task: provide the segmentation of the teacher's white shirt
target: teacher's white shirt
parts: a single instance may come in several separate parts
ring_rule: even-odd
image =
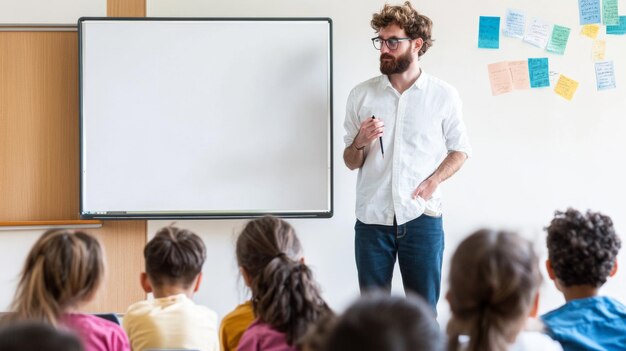
[[[420,198],[413,200],[411,196],[419,184],[433,173],[447,154],[452,151],[461,151],[470,156],[471,150],[462,116],[462,103],[457,91],[449,84],[422,71],[418,79],[411,87],[401,94],[394,89],[386,75],[375,77],[356,86],[349,94],[344,125],[346,132],[344,139],[346,147],[351,145],[358,132],[362,121],[374,116],[384,122],[383,146],[384,158],[382,157],[379,140],[374,141],[365,147],[365,160],[358,172],[356,202],[356,218],[367,224],[392,225],[394,214],[398,225],[403,224],[418,217],[424,213],[437,216],[441,214],[441,193],[439,187],[428,202]]]

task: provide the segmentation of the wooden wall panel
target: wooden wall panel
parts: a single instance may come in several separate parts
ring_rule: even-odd
[[[78,56],[77,32],[9,32],[0,32],[0,221],[59,220],[78,219],[79,214],[78,131]]]
[[[107,0],[107,16],[112,17],[146,17],[146,0]]]
[[[139,275],[144,269],[143,249],[146,242],[147,221],[105,221],[102,229],[91,229],[85,231],[98,237],[104,248],[107,259],[107,279],[93,302],[82,309],[88,312],[110,312],[123,313],[130,304],[145,299],[146,295],[141,288],[139,281]]]

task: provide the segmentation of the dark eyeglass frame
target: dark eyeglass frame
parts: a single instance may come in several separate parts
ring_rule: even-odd
[[[376,50],[381,50],[383,46],[383,42],[390,50],[396,50],[398,47],[400,42],[405,41],[410,41],[414,39],[412,39],[407,37],[401,38],[395,38],[383,39],[379,37],[373,37],[375,38],[371,38],[372,43]]]

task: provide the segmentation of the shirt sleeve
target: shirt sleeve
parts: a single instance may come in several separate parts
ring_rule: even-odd
[[[344,124],[344,128],[346,133],[344,137],[344,142],[346,147],[350,146],[353,142],[359,130],[360,126],[360,122],[357,113],[355,103],[355,90],[353,89],[350,93],[347,100],[346,109],[346,114]]]
[[[444,117],[442,125],[443,133],[447,150],[450,152],[457,151],[464,152],[468,158],[472,156],[472,149],[468,137],[462,114],[462,102],[457,91],[452,89],[451,94],[449,111]]]

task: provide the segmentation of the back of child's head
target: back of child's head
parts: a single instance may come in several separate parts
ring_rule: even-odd
[[[40,321],[56,325],[61,314],[68,310],[86,302],[93,298],[103,279],[105,270],[103,253],[98,241],[90,235],[79,231],[75,232],[63,230],[49,230],[40,237],[31,249],[26,260],[12,305],[13,317],[19,320],[31,320]]]
[[[564,212],[556,211],[555,216],[547,228],[548,235],[547,237],[548,257],[556,278],[566,287],[578,285],[589,285],[597,288],[604,284],[613,269],[621,243],[620,239],[616,233],[611,218],[600,213],[588,211],[584,214],[571,208]]]
[[[166,285],[173,285],[188,288],[195,281],[196,277],[200,274],[206,258],[206,248],[201,238],[194,233],[186,229],[182,229],[172,226],[168,226],[159,230],[154,237],[147,244],[144,249],[144,253],[146,272],[152,284],[156,287],[160,287]]]
[[[346,310],[338,319],[324,340],[324,351],[441,351],[445,349],[445,339],[439,328],[432,310],[424,300],[416,296],[398,297],[393,297],[383,294],[376,294],[369,296],[363,297]]]
[[[252,293],[252,302],[256,317],[286,335],[288,344],[294,345],[305,333],[310,324],[328,312],[328,308],[321,296],[319,288],[313,279],[312,271],[303,262],[301,245],[292,226],[284,220],[270,216],[249,221],[237,239],[236,254],[239,266],[244,269],[250,278],[250,286]]]
[[[5,351],[83,351],[83,347],[78,338],[71,334],[61,331],[50,325],[39,323],[30,322],[26,323],[18,323],[0,328],[0,350]]]
[[[450,287],[447,297],[449,301],[452,315],[448,324],[449,350],[459,350],[459,335],[469,335],[469,344],[465,351],[505,351],[514,340],[523,327],[531,311],[541,280],[537,257],[530,242],[513,233],[488,230],[481,230],[472,234],[461,243],[452,257],[449,278]]]

